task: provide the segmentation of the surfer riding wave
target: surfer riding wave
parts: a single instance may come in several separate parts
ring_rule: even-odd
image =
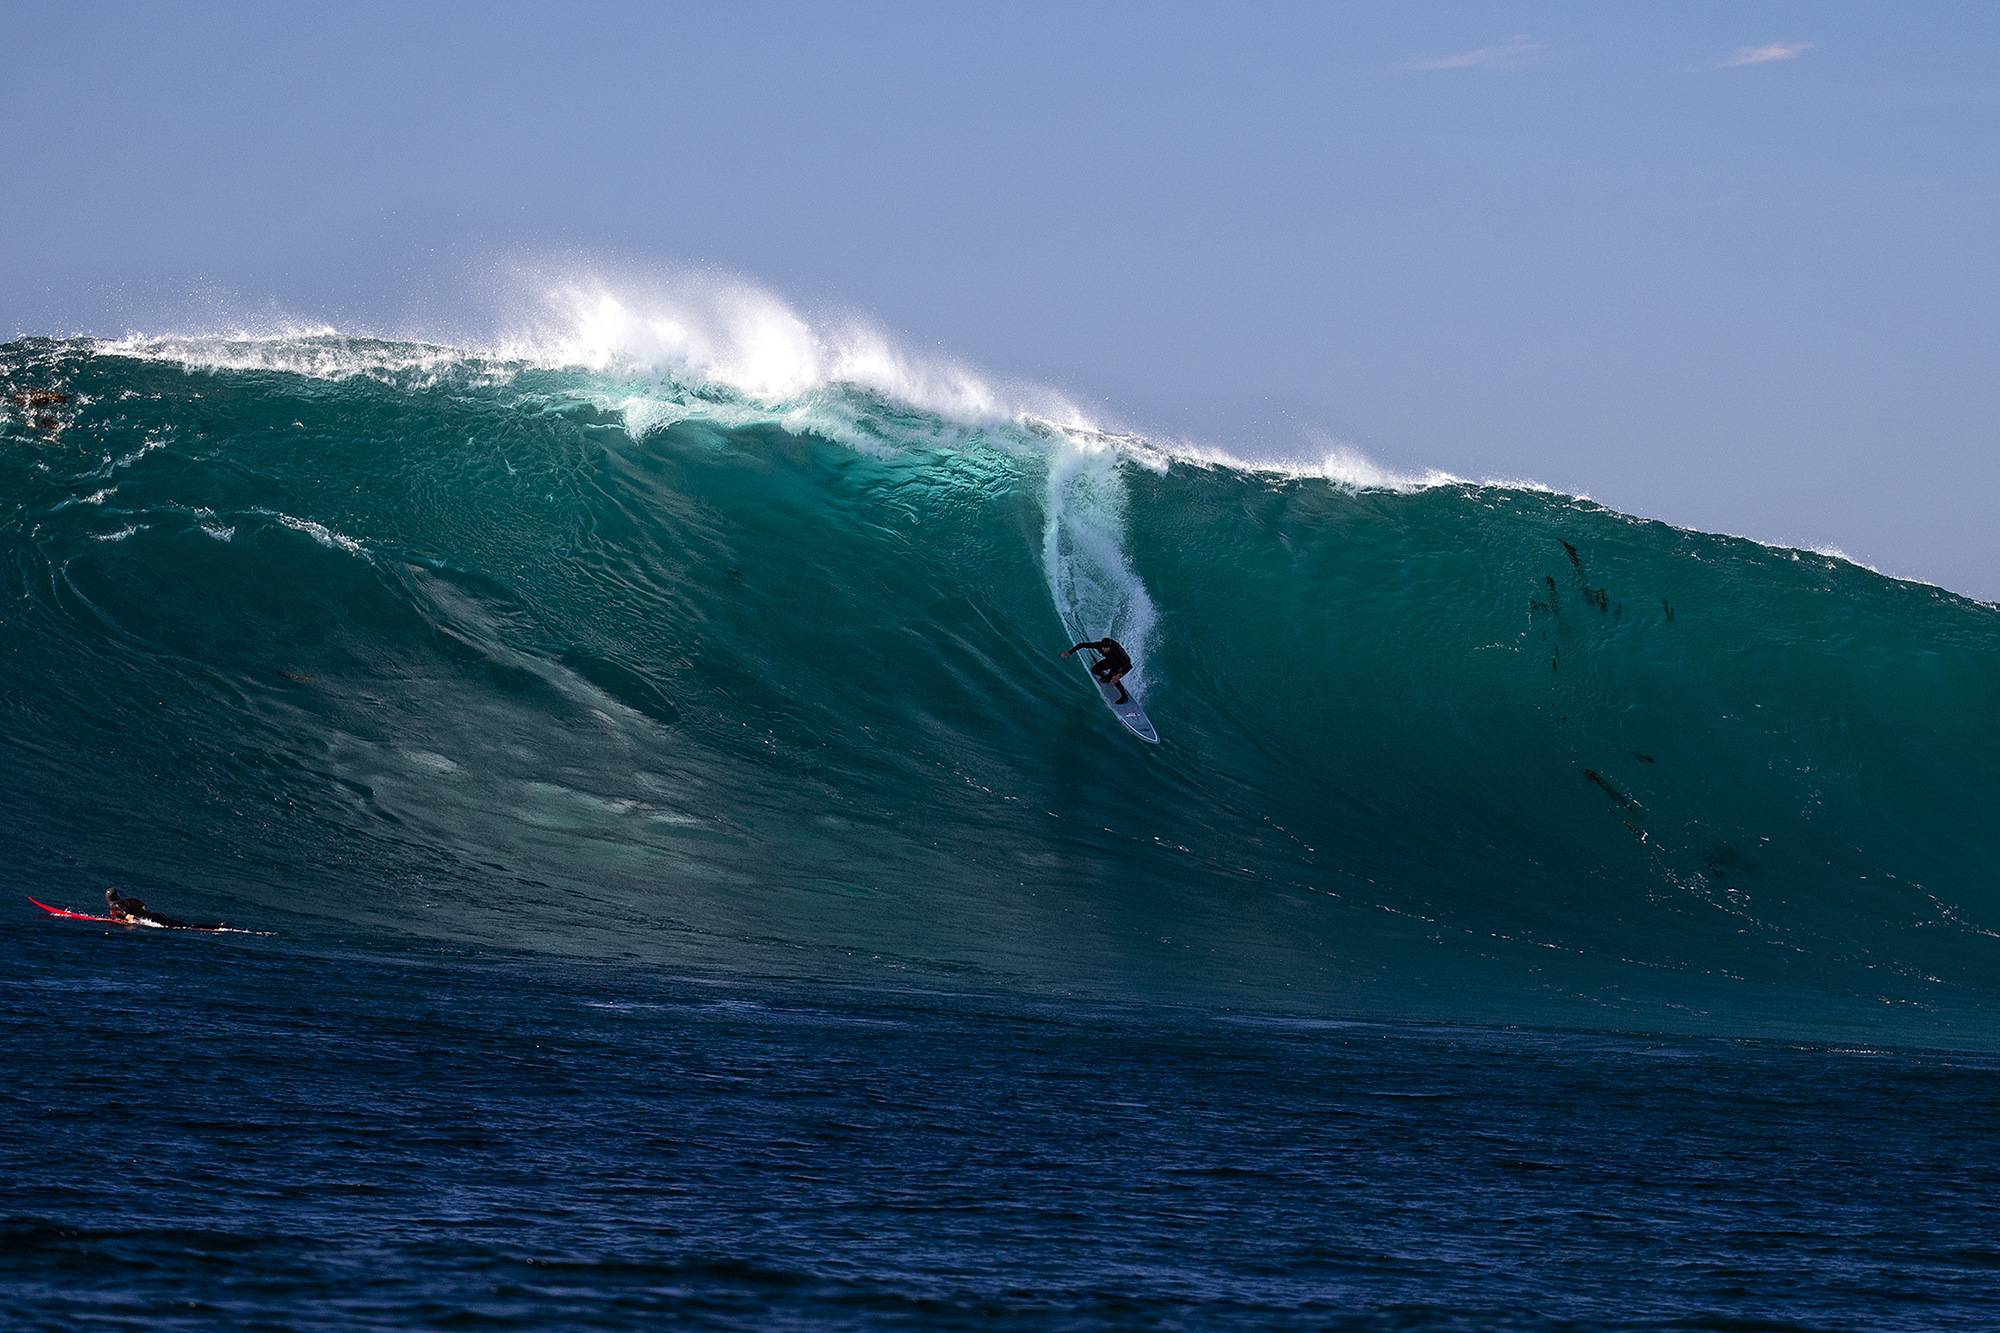
[[[1107,636],[1100,641],[1077,643],[1061,655],[1065,658],[1086,647],[1100,654],[1100,660],[1090,667],[1091,674],[1102,684],[1117,685],[1119,692],[1118,704],[1128,703],[1130,699],[1121,679],[1133,669],[1133,663],[1126,651],[1113,639]]]

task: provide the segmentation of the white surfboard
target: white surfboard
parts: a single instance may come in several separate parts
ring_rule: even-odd
[[[1117,702],[1120,691],[1118,685],[1098,682],[1093,675],[1092,680],[1107,705],[1126,727],[1142,740],[1154,744],[1159,743],[1159,737],[1153,725],[1135,698],[1128,698],[1128,702],[1121,704]]]

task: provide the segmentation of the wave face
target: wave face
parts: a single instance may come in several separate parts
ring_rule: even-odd
[[[973,984],[1318,1011],[1690,1031],[1836,1030],[1987,1044],[1999,1006],[2000,613],[1825,556],[1674,529],[1540,490],[1452,482],[1391,490],[1184,458],[1039,416],[929,409],[864,382],[790,382],[762,395],[688,373],[570,365],[320,335],[238,343],[17,342],[0,350],[8,401],[0,475],[5,853],[26,891],[90,901],[115,882],[182,915],[778,973],[958,975]],[[1160,747],[1127,736],[1061,648],[1108,632],[1127,644]]]

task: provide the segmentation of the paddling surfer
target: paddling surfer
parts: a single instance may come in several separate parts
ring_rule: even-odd
[[[135,897],[120,894],[115,888],[107,888],[105,893],[108,910],[113,919],[129,924],[142,924],[168,928],[207,930],[221,929],[221,924],[192,924],[169,918],[149,910],[143,901]]]
[[[1063,653],[1064,658],[1086,647],[1100,654],[1100,660],[1090,667],[1091,673],[1101,684],[1116,684],[1119,691],[1118,705],[1130,702],[1130,697],[1122,683],[1122,678],[1134,668],[1128,653],[1114,640],[1108,636],[1099,641],[1079,643]]]

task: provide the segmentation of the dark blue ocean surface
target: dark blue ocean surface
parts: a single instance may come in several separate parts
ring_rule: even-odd
[[[2000,1062],[1983,1057],[1760,1042],[1372,1024],[936,991],[711,978],[449,950],[135,933],[76,922],[7,924],[0,1018],[9,1065],[0,1130],[0,1297],[10,1328],[638,1328],[666,1322],[718,1328],[1972,1329],[2000,1323]]]

